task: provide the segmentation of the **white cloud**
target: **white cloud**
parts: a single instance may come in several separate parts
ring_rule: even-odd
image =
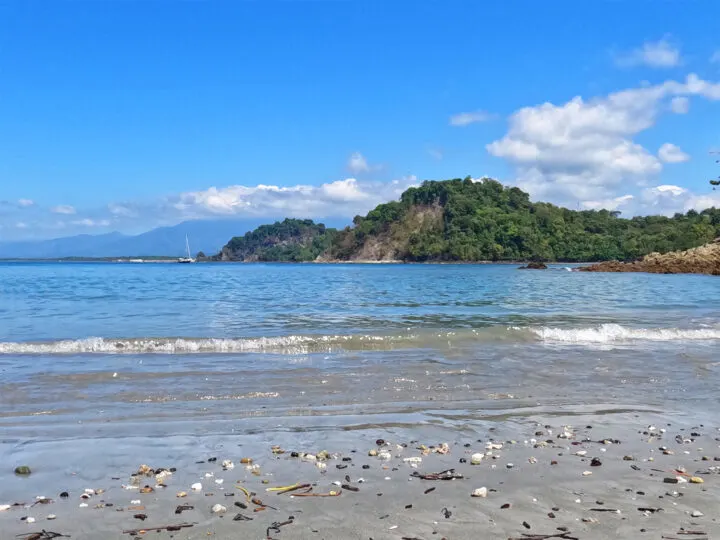
[[[659,148],[658,155],[660,160],[666,163],[678,163],[687,161],[691,158],[677,146],[671,143],[665,143]]]
[[[36,203],[32,200],[28,199],[19,199],[17,202],[20,207],[29,207],[34,205]]]
[[[687,114],[689,111],[689,99],[686,97],[676,97],[671,100],[670,104],[670,108],[674,113],[679,114]]]
[[[16,228],[21,229],[25,229],[29,226],[26,223],[22,222],[16,222],[15,225]]]
[[[85,227],[105,227],[109,226],[111,222],[105,219],[100,220],[96,220],[85,218],[80,220],[72,221],[72,224]]]
[[[681,55],[678,47],[669,42],[667,37],[658,41],[652,42],[646,42],[640,47],[626,54],[621,55],[616,59],[619,66],[631,66],[644,65],[656,68],[665,68],[678,66],[681,62]]]
[[[71,215],[76,213],[76,209],[72,206],[68,205],[58,205],[56,206],[51,208],[51,212],[59,214]]]
[[[561,105],[547,103],[520,109],[510,117],[508,132],[504,137],[489,144],[486,148],[492,155],[503,158],[515,166],[517,174],[515,183],[530,193],[535,199],[552,201],[573,208],[586,202],[591,205],[598,201],[613,201],[633,188],[641,188],[651,184],[663,167],[662,160],[633,140],[634,136],[652,127],[660,113],[669,109],[668,101],[676,97],[701,96],[711,100],[720,100],[720,84],[707,82],[691,73],[684,82],[668,81],[657,85],[625,90],[587,101],[578,96]],[[679,158],[680,154],[666,149],[660,157]]]
[[[409,187],[418,183],[417,179],[414,175],[389,182],[360,181],[353,178],[326,183],[318,186],[300,185],[283,187],[274,185],[263,185],[249,186],[237,185],[220,188],[214,187],[201,191],[183,193],[168,200],[169,205],[177,211],[179,216],[185,219],[218,215],[228,215],[275,218],[284,217],[302,217],[313,218],[350,216],[365,213],[380,203],[395,200]]]
[[[354,174],[358,174],[368,172],[370,171],[370,167],[365,157],[359,152],[354,152],[350,157],[347,164],[347,168]]]
[[[634,199],[634,196],[629,194],[621,196],[615,198],[595,201],[582,201],[581,208],[589,210],[598,210],[603,209],[610,210],[614,210],[630,202]]]
[[[133,209],[128,207],[124,205],[111,203],[107,206],[108,210],[111,214],[115,216],[128,217],[133,217],[138,214]]]
[[[718,49],[711,55],[710,60],[711,63],[720,63],[720,49]]]
[[[495,115],[481,110],[471,112],[463,112],[451,116],[449,121],[450,125],[454,126],[463,127],[474,123],[490,121],[495,118]]]
[[[661,185],[644,189],[641,194],[644,208],[655,213],[670,215],[676,212],[686,212],[691,209],[700,211],[714,206],[720,208],[720,193],[695,194],[687,189],[674,185]]]

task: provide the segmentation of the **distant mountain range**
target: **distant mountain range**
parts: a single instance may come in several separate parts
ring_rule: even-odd
[[[98,235],[79,235],[49,240],[31,241],[0,242],[0,258],[47,259],[70,257],[129,257],[152,256],[182,256],[185,252],[185,236],[188,235],[192,256],[201,250],[207,255],[216,254],[233,236],[241,236],[267,220],[225,220],[208,220],[186,221],[174,226],[157,228],[142,234],[131,236],[115,232]]]

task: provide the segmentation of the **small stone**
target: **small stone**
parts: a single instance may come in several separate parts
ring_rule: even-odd
[[[508,463],[507,465],[506,463],[506,468],[509,469],[510,469],[514,468],[514,464],[512,463]]]
[[[31,469],[27,466],[19,466],[15,468],[14,473],[21,476],[26,476],[31,474]]]
[[[511,505],[510,503],[506,503],[501,506],[501,509],[508,509],[512,506]]]
[[[575,455],[581,457],[583,457],[587,455],[587,451],[585,450],[582,450],[575,452]]]
[[[11,505],[7,504],[3,504],[1,505],[0,506],[0,512],[9,510],[11,507]]]
[[[703,513],[697,510],[693,510],[690,514],[693,518],[703,517],[704,515]]]
[[[373,457],[377,456],[378,455],[378,451],[374,449],[373,449],[368,452],[368,456]]]
[[[212,508],[211,510],[213,514],[222,514],[227,512],[227,508],[224,506],[220,504],[215,504]]]
[[[245,457],[240,460],[241,464],[251,464],[253,461],[253,459],[248,457]]]
[[[597,458],[593,458],[590,465],[593,467],[598,467],[602,465],[602,464],[601,460]]]
[[[695,484],[700,484],[704,483],[704,480],[700,477],[698,477],[694,476],[689,479],[689,482]]]
[[[191,485],[191,490],[196,491],[201,491],[202,489],[202,484],[198,482]]]
[[[488,494],[488,490],[486,487],[482,487],[474,490],[471,494],[472,497],[485,498],[486,498]]]
[[[480,453],[476,453],[471,456],[471,460],[470,461],[472,465],[478,465],[481,463],[484,458],[484,454]]]
[[[47,520],[54,520],[58,517],[54,514],[50,514],[47,516]]]
[[[592,475],[592,472],[590,471],[584,471],[582,474],[582,476],[588,476]]]
[[[33,523],[37,520],[33,517],[28,517],[24,520],[28,523]]]
[[[379,446],[384,446],[386,443],[387,442],[383,439],[377,439],[376,441],[376,445]]]

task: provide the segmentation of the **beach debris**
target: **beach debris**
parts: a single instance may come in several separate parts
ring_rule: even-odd
[[[485,457],[483,453],[475,453],[471,456],[470,463],[473,465],[479,465]]]
[[[499,508],[503,509],[507,509],[511,508],[511,504],[509,503],[505,503]]]
[[[181,514],[183,511],[192,510],[194,509],[194,506],[190,505],[178,505],[175,510],[175,514]]]
[[[241,458],[240,463],[246,465],[251,464],[253,463],[253,459],[248,457],[243,457],[245,458]]]
[[[298,493],[291,496],[293,497],[333,497],[341,495],[342,491],[338,490],[332,490],[327,493],[316,493],[312,492],[302,493]]]
[[[54,520],[58,517],[54,514],[47,514],[49,515],[45,518],[48,520]]]
[[[147,532],[159,532],[163,531],[174,532],[179,531],[184,528],[189,528],[194,526],[194,524],[188,523],[183,523],[181,524],[160,526],[158,527],[148,527],[140,529],[134,529],[122,530],[123,534],[128,534],[132,536],[137,536],[141,534],[145,534]]]
[[[593,474],[591,471],[583,471],[582,474],[582,476],[586,476],[585,477],[589,476]]]
[[[602,465],[602,463],[600,459],[598,458],[593,458],[590,465],[593,467],[598,467]]]
[[[488,491],[486,487],[482,487],[476,489],[472,491],[471,496],[473,497],[482,498],[486,498],[488,494]]]
[[[51,540],[57,538],[69,538],[71,536],[51,531],[47,531],[43,529],[42,531],[17,535],[16,538],[24,540]]]
[[[187,497],[187,492],[183,491],[181,491],[176,494],[177,499],[178,498],[183,498]]]
[[[280,532],[281,527],[294,523],[294,517],[291,516],[289,519],[283,522],[273,522],[266,530],[266,539],[272,539],[271,532],[272,531],[277,533],[281,533]]]
[[[31,474],[31,470],[29,466],[23,465],[24,466],[19,466],[14,469],[14,473],[17,475],[22,476],[26,476]]]
[[[279,494],[287,493],[295,491],[301,489],[310,488],[312,484],[304,484],[296,483],[296,484],[285,486],[266,488],[266,492],[275,492]]]
[[[452,515],[452,512],[445,507],[441,510],[441,512],[445,519],[449,519]]]
[[[695,476],[689,478],[689,482],[695,484],[700,484],[704,483],[704,480],[702,478]]]
[[[9,510],[12,506],[8,504],[4,504],[0,505],[0,512]]]
[[[216,504],[212,506],[211,511],[214,514],[223,514],[227,512],[227,507],[224,506],[220,504]]]
[[[704,515],[703,513],[697,510],[694,510],[690,512],[691,517],[696,518],[703,517]]]
[[[419,457],[411,457],[403,458],[403,462],[410,464],[417,464],[415,465],[422,463],[422,457],[417,456]]]
[[[253,518],[248,516],[246,516],[241,513],[237,513],[233,519],[233,521],[248,521],[253,520]]]
[[[451,480],[462,479],[465,477],[459,473],[455,473],[455,469],[450,469],[435,473],[419,473],[418,471],[414,471],[410,476],[419,478],[423,480]]]
[[[147,515],[142,513],[139,513],[132,516],[136,519],[138,519],[142,521],[146,520],[148,516]]]
[[[569,535],[573,534],[568,531],[563,531],[558,533],[548,534],[536,534],[522,533],[522,537],[510,538],[507,540],[546,540],[553,539],[574,540],[578,540],[578,538]]]
[[[198,482],[191,485],[191,490],[196,491],[201,491],[203,486],[202,485],[200,482]]]

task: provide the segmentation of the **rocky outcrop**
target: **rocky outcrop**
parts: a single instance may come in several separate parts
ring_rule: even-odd
[[[699,274],[720,275],[720,237],[712,243],[685,251],[677,251],[664,254],[652,253],[636,261],[626,263],[615,261],[603,262],[589,266],[579,268],[580,271],[593,272],[639,272],[669,274],[692,273]]]
[[[534,262],[528,262],[527,265],[519,267],[518,269],[523,270],[544,270],[548,268],[546,264],[542,262],[538,262],[532,261]]]

